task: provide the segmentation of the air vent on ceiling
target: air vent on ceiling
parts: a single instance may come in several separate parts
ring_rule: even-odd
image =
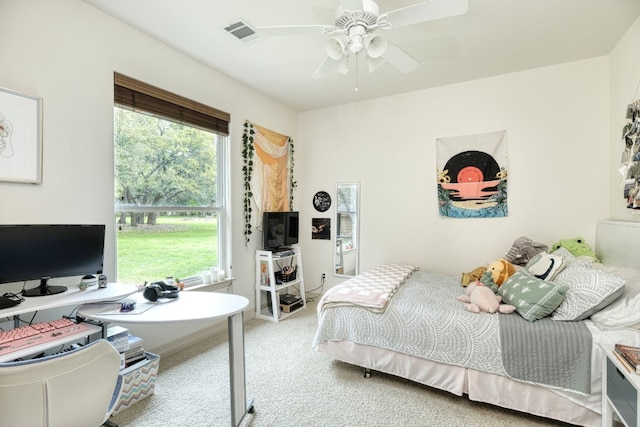
[[[237,22],[233,23],[226,27],[225,26],[225,31],[236,37],[239,40],[246,43],[259,37],[256,32],[254,28],[244,20],[241,19]]]

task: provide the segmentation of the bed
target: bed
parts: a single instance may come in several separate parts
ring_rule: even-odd
[[[335,359],[373,371],[388,373],[478,401],[579,425],[592,426],[601,425],[602,355],[598,344],[620,342],[640,346],[640,252],[640,224],[614,221],[598,222],[596,246],[599,262],[586,262],[561,248],[551,254],[562,257],[564,268],[559,269],[556,276],[540,283],[541,288],[554,287],[555,297],[561,294],[560,300],[525,319],[532,312],[519,305],[517,313],[505,314],[471,313],[455,298],[464,292],[459,276],[422,271],[413,266],[387,265],[374,268],[327,291],[318,304],[318,324],[313,347]],[[548,305],[553,291],[541,298],[534,305]],[[528,264],[516,273],[529,278]]]

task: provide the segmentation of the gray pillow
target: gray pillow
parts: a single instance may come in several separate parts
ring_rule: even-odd
[[[569,288],[562,302],[551,316],[553,320],[571,321],[584,320],[611,304],[623,294],[626,280],[618,276],[600,271],[590,267],[578,266],[569,266],[559,273],[554,280],[554,282],[567,285]]]

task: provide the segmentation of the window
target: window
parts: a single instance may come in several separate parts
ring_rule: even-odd
[[[228,166],[228,114],[115,73],[114,84],[115,216],[117,235],[117,281],[128,283],[162,280],[170,276],[184,281],[186,285],[198,283],[202,272],[214,267],[230,272],[230,244]]]

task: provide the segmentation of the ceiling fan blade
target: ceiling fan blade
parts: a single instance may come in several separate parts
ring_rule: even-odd
[[[356,11],[360,10],[364,10],[363,1],[364,0],[340,0],[340,6],[343,10]]]
[[[386,62],[384,58],[382,57],[378,57],[374,58],[369,56],[367,56],[367,64],[369,73],[373,73],[379,66]]]
[[[303,35],[325,35],[334,33],[336,29],[333,25],[290,25],[288,26],[264,26],[255,28],[257,35],[264,37],[282,36]]]
[[[465,14],[468,10],[468,0],[428,0],[409,6],[391,11],[386,13],[393,28],[401,27],[448,17]]]
[[[385,60],[402,72],[404,73],[408,73],[416,69],[420,64],[419,62],[407,53],[395,45],[388,43],[387,47],[382,56]]]
[[[327,56],[322,62],[313,74],[312,77],[315,79],[321,79],[326,77],[331,74],[335,67],[335,61],[331,57]]]

